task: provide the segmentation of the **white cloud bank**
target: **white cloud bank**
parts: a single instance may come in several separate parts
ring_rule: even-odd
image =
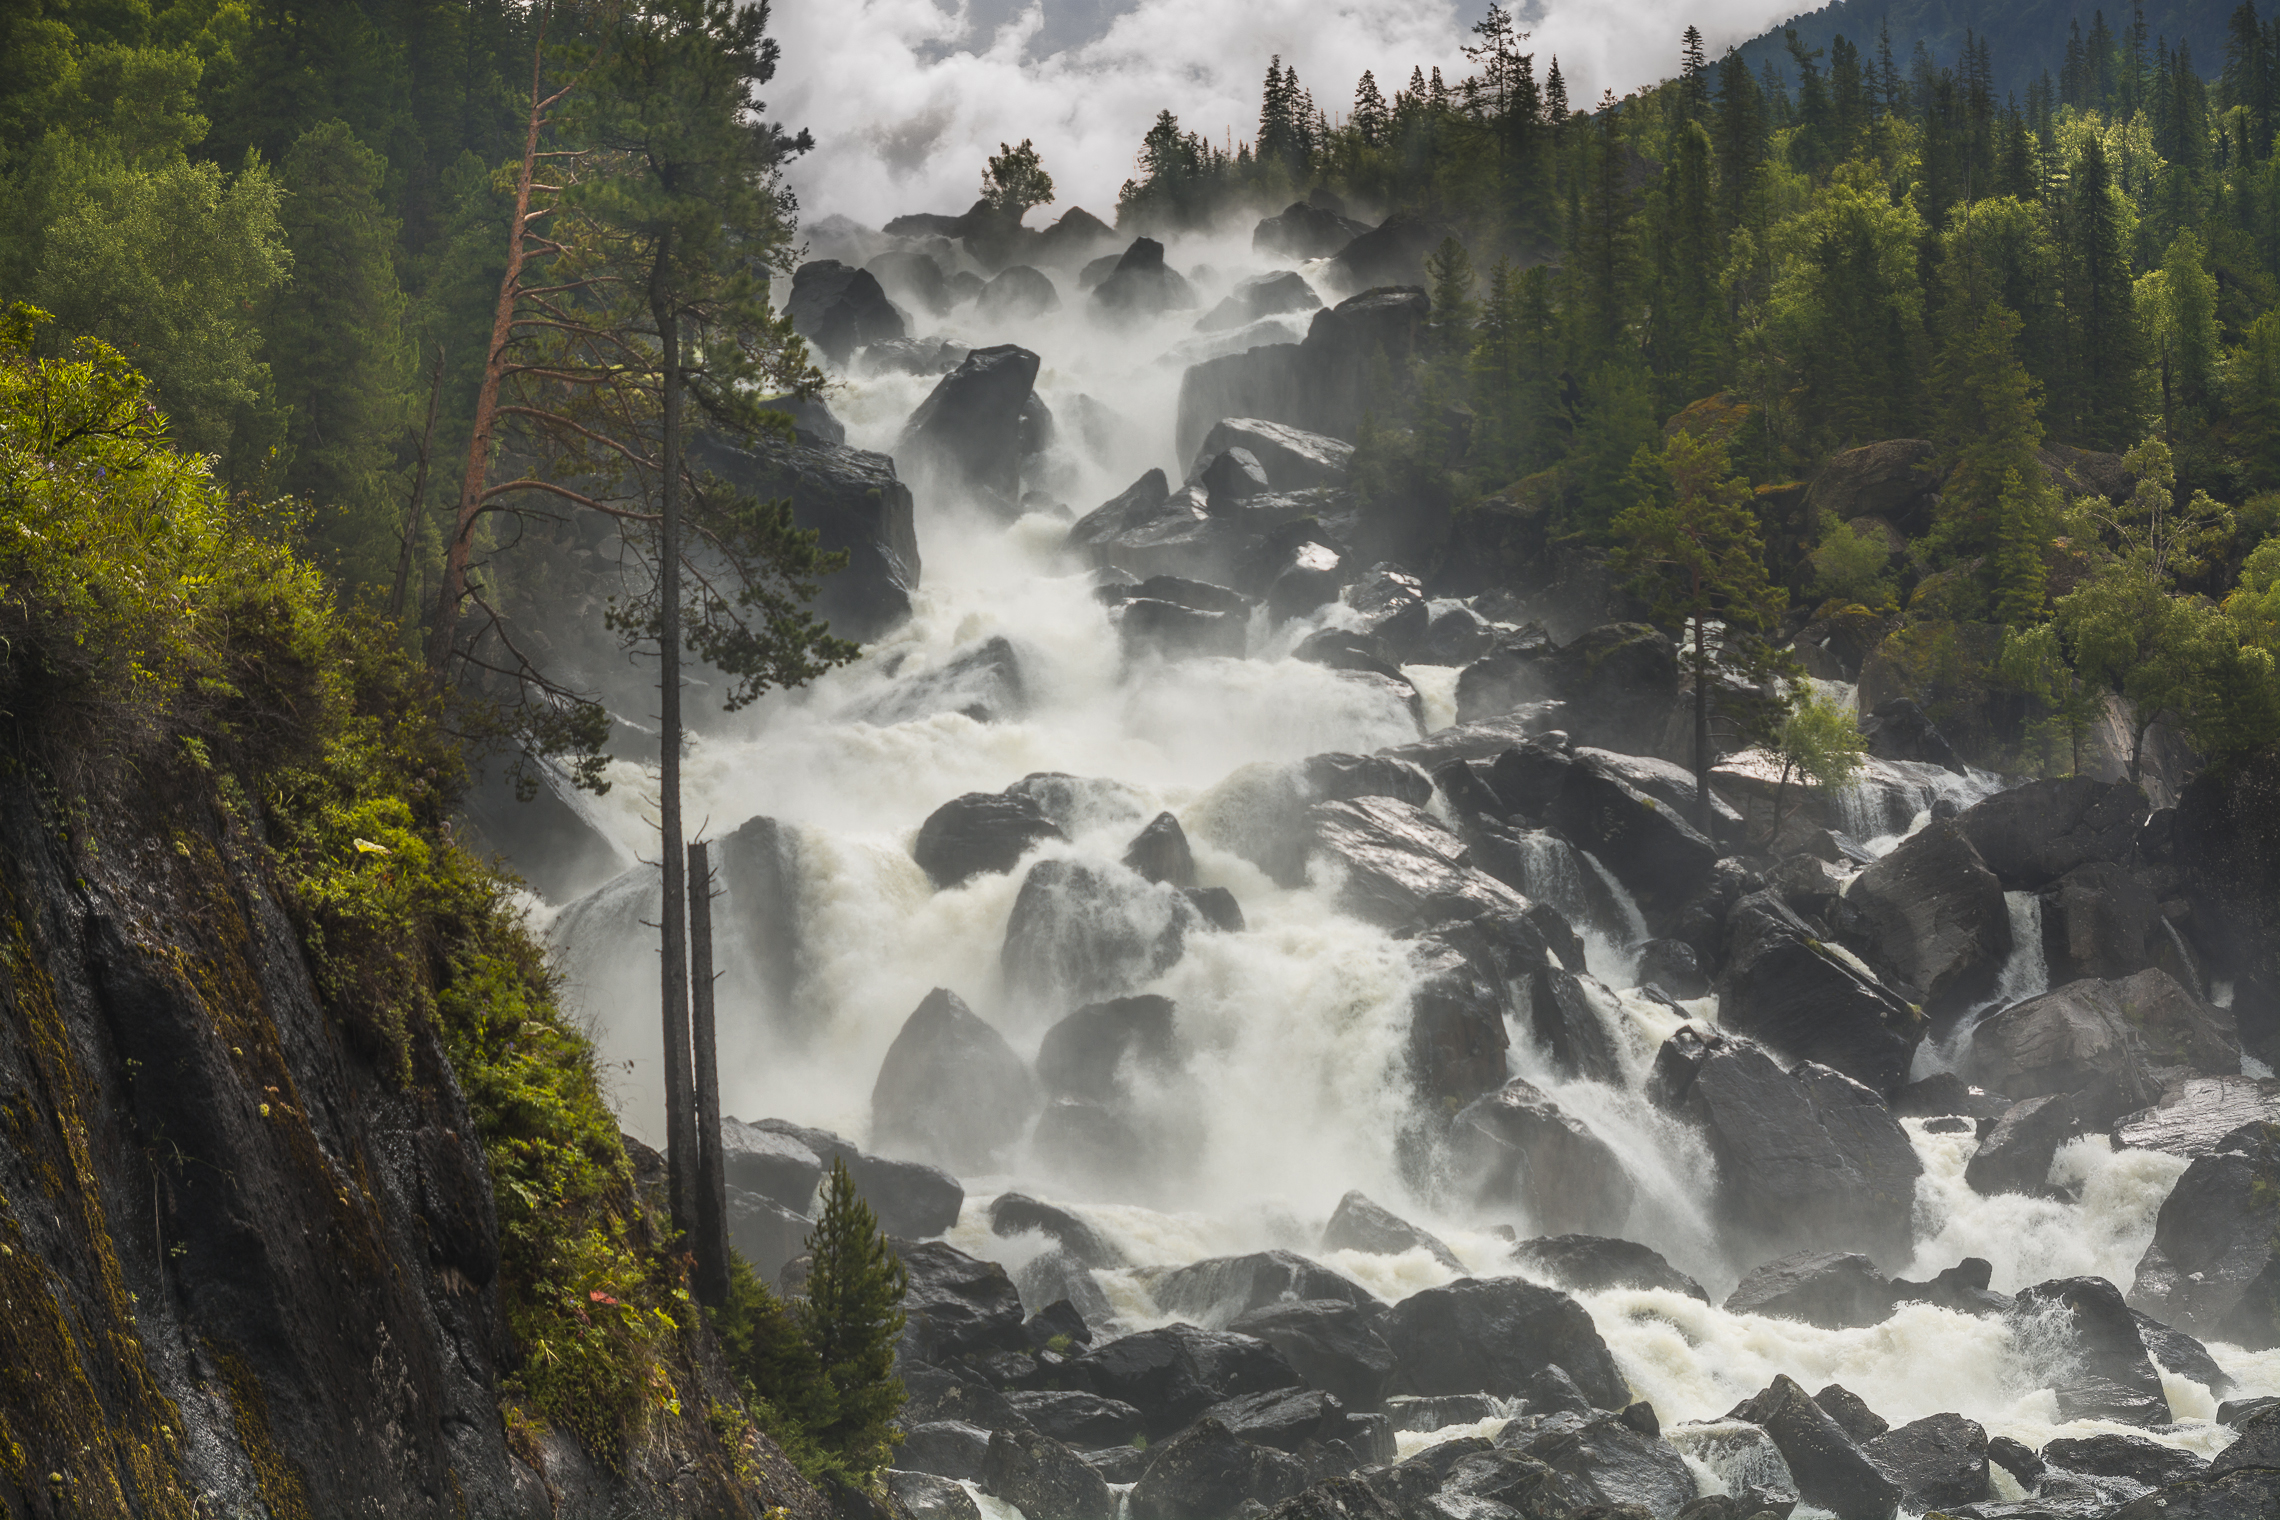
[[[1441,67],[1452,81],[1464,72],[1460,46],[1486,6],[1476,0],[1143,0],[1101,24],[1101,16],[1130,0],[1034,0],[997,26],[970,0],[948,9],[936,0],[776,0],[772,30],[783,41],[783,65],[769,93],[770,116],[814,132],[818,145],[791,173],[808,219],[839,212],[874,225],[905,211],[962,211],[977,192],[984,160],[999,142],[1034,138],[1061,194],[1045,218],[1079,204],[1108,219],[1146,127],[1162,108],[1218,141],[1251,134],[1268,57],[1280,53],[1327,111],[1343,112],[1363,69],[1372,69],[1389,96],[1414,66]],[[1681,30],[1691,21],[1702,28],[1714,53],[1802,8],[1772,0],[1536,0],[1520,8],[1541,73],[1556,53],[1578,106],[1609,86],[1621,92],[1674,72]],[[1039,39],[1072,34],[1090,39],[1048,52]]]

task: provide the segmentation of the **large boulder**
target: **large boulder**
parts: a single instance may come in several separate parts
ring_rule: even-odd
[[[1087,1268],[1115,1268],[1125,1264],[1122,1253],[1101,1237],[1091,1226],[1071,1212],[1018,1192],[1007,1192],[994,1199],[987,1210],[992,1233],[1004,1239],[1034,1232],[1051,1240]]]
[[[1839,1520],[1892,1520],[1899,1507],[1902,1489],[1862,1451],[1849,1434],[1791,1378],[1781,1374],[1765,1389],[1731,1412],[1731,1416],[1764,1428],[1780,1451],[1805,1502],[1831,1512]]]
[[[1566,1293],[1517,1278],[1465,1279],[1412,1294],[1387,1312],[1379,1329],[1397,1359],[1400,1388],[1419,1395],[1486,1393],[1507,1399],[1523,1392],[1530,1380],[1549,1366],[1562,1367],[1599,1408],[1618,1409],[1629,1403],[1627,1386],[1588,1312]]]
[[[1916,1007],[1884,985],[1854,956],[1818,936],[1771,890],[1753,893],[1737,901],[1727,915],[1728,953],[1719,985],[1721,1025],[1760,1040],[1791,1059],[1818,1062],[1840,1071],[1884,1095],[1896,1094],[1906,1079],[1923,1021]]]
[[[1512,1250],[1513,1261],[1526,1273],[1549,1278],[1574,1291],[1591,1292],[1620,1288],[1677,1292],[1707,1304],[1707,1293],[1695,1280],[1675,1268],[1658,1252],[1644,1244],[1613,1238],[1571,1234],[1522,1240]]]
[[[1201,333],[1239,327],[1271,316],[1318,309],[1323,302],[1304,278],[1294,271],[1284,270],[1251,277],[1239,282],[1230,294],[1197,321],[1196,328]]]
[[[1320,1244],[1323,1251],[1350,1250],[1379,1255],[1401,1255],[1420,1248],[1449,1269],[1462,1272],[1463,1264],[1441,1240],[1380,1206],[1358,1190],[1350,1190],[1341,1199],[1322,1233]]]
[[[2052,1378],[2060,1424],[2080,1419],[2102,1419],[2141,1426],[2164,1425],[2173,1417],[2158,1370],[2146,1349],[2137,1323],[2118,1288],[2101,1277],[2079,1277],[2042,1282],[2024,1289],[2016,1297],[2012,1313],[2016,1338],[2040,1351]]]
[[[903,1440],[895,1458],[906,1469],[954,1482],[980,1478],[992,1434],[988,1428],[961,1420],[913,1420],[905,1411]]]
[[[1903,1506],[1916,1511],[1927,1511],[1978,1502],[1989,1497],[1988,1436],[1983,1426],[1958,1414],[1941,1413],[1896,1428],[1865,1443],[1863,1453],[1876,1466],[1900,1485]]]
[[[1206,434],[1195,457],[1195,473],[1228,450],[1243,448],[1260,465],[1273,489],[1284,492],[1345,485],[1351,468],[1355,446],[1339,439],[1263,419],[1230,416],[1215,423]]]
[[[1786,1518],[1800,1502],[1796,1482],[1780,1449],[1763,1427],[1735,1418],[1724,1419],[1686,1422],[1667,1428],[1664,1436],[1677,1449],[1700,1464],[1725,1486],[1732,1508],[1722,1511],[1712,1508],[1716,1500],[1707,1498],[1680,1511],[1689,1520],[1752,1520],[1764,1510]]]
[[[1408,1052],[1410,1077],[1420,1099],[1428,1104],[1466,1103],[1496,1089],[1505,1080],[1508,1062],[1506,979],[1485,946],[1477,945],[1472,923],[1442,925],[1413,941],[1412,960],[1415,978],[1411,1001]],[[1527,920],[1506,915],[1501,921],[1525,925]]]
[[[1937,463],[1938,450],[1932,442],[1914,439],[1884,440],[1839,452],[1826,462],[1809,487],[1805,503],[1814,520],[1831,517],[1846,523],[1864,517],[1881,518],[1912,537],[1928,530],[1944,476]]]
[[[1830,1068],[1807,1062],[1786,1073],[1760,1045],[1720,1033],[1703,1034],[1682,1028],[1658,1054],[1648,1090],[1656,1102],[1701,1125],[1719,1170],[1717,1208],[1730,1227],[1770,1250],[1859,1250],[1886,1262],[1905,1259],[1912,1247],[1911,1220],[1916,1181],[1922,1168],[1907,1134],[1873,1091]]]
[[[1115,246],[1116,238],[1113,228],[1082,207],[1072,206],[1039,234],[1035,254],[1040,263],[1056,268],[1078,268]]]
[[[1517,1452],[1541,1462],[1582,1489],[1591,1502],[1612,1506],[1635,1505],[1654,1516],[1675,1515],[1696,1496],[1695,1477],[1678,1451],[1660,1437],[1633,1429],[1624,1416],[1608,1413],[1562,1413],[1543,1418],[1518,1420],[1496,1438],[1500,1450]]]
[[[1524,1078],[1513,1078],[1498,1090],[1467,1105],[1450,1124],[1452,1165],[1474,1200],[1483,1207],[1515,1209],[1541,1228],[1561,1232],[1605,1232],[1621,1229],[1629,1214],[1637,1188],[1614,1150],[1589,1127]]]
[[[1149,1440],[1157,1440],[1182,1428],[1211,1407],[1242,1394],[1299,1386],[1302,1380],[1282,1354],[1264,1339],[1177,1323],[1126,1336],[1096,1346],[1065,1366],[1068,1383],[1140,1409]]]
[[[1022,457],[1038,450],[1033,388],[1040,362],[1037,354],[1010,344],[973,350],[956,370],[943,378],[906,423],[895,453],[918,475],[948,491],[969,496],[1009,515],[1019,510]]]
[[[1128,1442],[1141,1431],[1141,1413],[1132,1406],[1082,1391],[1057,1390],[1009,1391],[1005,1400],[1039,1432],[1081,1451]]]
[[[1035,320],[1060,308],[1060,298],[1052,280],[1039,270],[1026,265],[1012,265],[1002,270],[989,280],[976,298],[976,314],[990,320]]]
[[[1315,804],[1307,816],[1313,834],[1307,874],[1337,884],[1340,907],[1350,914],[1391,928],[1417,921],[1430,904],[1463,903],[1482,911],[1525,912],[1529,904],[1501,882],[1473,868],[1465,841],[1418,806],[1382,795]]]
[[[1243,1441],[1301,1455],[1354,1432],[1341,1400],[1321,1390],[1302,1388],[1276,1390],[1239,1396],[1210,1409],[1204,1419],[1218,1422]]]
[[[1002,1266],[967,1255],[942,1241],[897,1244],[896,1250],[908,1274],[909,1286],[902,1306],[907,1319],[902,1345],[905,1362],[939,1363],[952,1358],[1028,1348],[1022,1306],[1015,1286]]]
[[[1332,209],[1302,201],[1293,203],[1281,213],[1263,219],[1254,227],[1252,250],[1262,255],[1308,260],[1328,258],[1370,230],[1369,226]]]
[[[2148,969],[2121,980],[2079,980],[2001,1011],[1978,1024],[1962,1067],[1966,1079],[2019,1100],[2053,1093],[2070,1096],[2083,1125],[2101,1128],[2160,1099],[2162,1068],[2182,1067],[2192,1074],[2239,1072],[2239,1040],[2228,1013],[2201,1003],[2164,970]]]
[[[1305,1385],[1335,1395],[1349,1410],[1374,1410],[1383,1403],[1397,1373],[1395,1356],[1378,1330],[1384,1306],[1343,1298],[1276,1302],[1247,1311],[1229,1324],[1229,1331],[1263,1341],[1279,1351]]]
[[[1987,798],[1958,814],[1957,825],[2005,890],[2039,890],[2079,867],[2097,861],[2127,863],[2150,807],[2142,791],[2130,782],[2105,783],[2078,776],[2030,782]]]
[[[1252,1503],[1273,1507],[1305,1490],[1309,1477],[1304,1463],[1286,1453],[1241,1439],[1218,1419],[1204,1418],[1155,1451],[1129,1498],[1132,1520],[1224,1520]]]
[[[1033,1431],[996,1431],[991,1436],[979,1480],[983,1491],[1016,1507],[1029,1520],[1116,1520],[1118,1505],[1106,1482],[1079,1454],[1052,1437]]]
[[[2138,1264],[2129,1302],[2183,1332],[2259,1350],[2280,1346],[2280,1123],[2257,1121],[2240,1127],[2190,1164],[2161,1205],[2151,1243]]]
[[[813,608],[839,637],[872,641],[907,620],[922,571],[912,495],[891,457],[806,436],[787,442],[767,438],[746,449],[701,431],[689,440],[688,453],[691,466],[718,476],[741,493],[762,500],[789,499],[796,527],[816,533],[821,550],[848,555],[846,567],[823,578]]]
[[[936,987],[918,1006],[888,1049],[872,1093],[872,1134],[883,1148],[904,1150],[964,1172],[987,1171],[1018,1140],[1040,1104],[1028,1067],[994,1028],[974,1014],[953,991]]]
[[[2086,979],[2119,979],[2158,964],[2189,987],[2194,981],[2156,897],[2137,873],[2111,862],[2095,861],[2071,870],[2042,892],[2043,951],[2051,986]]]
[[[2061,1437],[2046,1443],[2039,1454],[2045,1464],[2073,1473],[2097,1477],[2120,1478],[2151,1488],[2199,1475],[2210,1469],[2211,1462],[2199,1454],[2148,1438],[2104,1431],[2090,1436]]]
[[[1554,691],[1567,703],[1561,718],[1576,743],[1633,755],[1657,749],[1680,703],[1681,685],[1676,649],[1669,637],[1645,623],[1621,622],[1591,627],[1547,655],[1544,663]]]
[[[1021,661],[1011,641],[1002,635],[995,635],[955,651],[949,657],[927,668],[910,669],[908,663],[889,688],[848,708],[845,716],[880,727],[888,727],[954,711],[981,724],[1021,719],[1028,711],[1028,691]]]
[[[2009,912],[2000,882],[1981,860],[1957,821],[1936,820],[1863,870],[1844,895],[1865,919],[1876,957],[1922,994],[1924,1012],[1934,1017],[1960,1013],[1989,995],[2012,946]]]
[[[1824,1251],[1798,1253],[1760,1265],[1745,1275],[1723,1306],[1729,1312],[1798,1320],[1828,1328],[1857,1328],[1878,1324],[1891,1315],[1895,1302],[1892,1285],[1867,1257],[1857,1253]]]
[[[2208,963],[2208,976],[2233,982],[2233,1010],[2250,1048],[2268,1062],[2280,1057],[2280,745],[2233,764],[2206,769],[2181,792],[2173,819],[2171,857],[2183,875],[2194,941]]]
[[[1009,793],[968,793],[939,807],[923,822],[913,846],[913,857],[938,889],[953,887],[983,873],[1006,874],[1039,842],[1067,837],[1033,798]]]
[[[2013,1193],[2047,1196],[2053,1192],[2047,1179],[2057,1149],[2081,1133],[2081,1125],[2071,1099],[2061,1094],[2027,1099],[2010,1107],[1981,1141],[1966,1168],[1966,1181],[1975,1191],[1988,1196]]]
[[[1596,760],[1582,759],[1567,767],[1558,795],[1545,810],[1547,820],[1578,847],[1590,852],[1630,893],[1652,929],[1664,933],[1676,922],[1680,910],[1704,888],[1719,857],[1718,848],[1668,805],[1632,787]]]
[[[1187,934],[1201,927],[1201,915],[1176,888],[1149,882],[1126,867],[1088,860],[1057,859],[1037,862],[1025,877],[1007,926],[1000,958],[1008,988],[1037,1003],[1059,1004],[1125,995],[1169,969],[1182,955]]]
[[[1156,1276],[1148,1287],[1159,1310],[1211,1328],[1220,1328],[1246,1313],[1281,1301],[1342,1299],[1363,1306],[1377,1302],[1368,1289],[1337,1272],[1288,1251],[1272,1250],[1240,1256],[1206,1259]]]
[[[1096,318],[1118,324],[1140,323],[1174,310],[1192,309],[1198,304],[1188,280],[1166,265],[1162,243],[1142,236],[1129,245],[1110,274],[1090,291],[1090,310]]]
[[[746,1124],[731,1116],[721,1120],[722,1167],[727,1185],[770,1200],[797,1213],[805,1213],[812,1204],[826,1166],[825,1158],[797,1136]]]
[[[1354,437],[1364,416],[1384,410],[1405,393],[1409,365],[1431,305],[1422,288],[1370,289],[1314,316],[1303,343],[1267,345],[1193,365],[1183,374],[1178,403],[1175,446],[1180,459],[1194,459],[1205,435],[1224,417],[1257,418],[1345,439]]]
[[[800,266],[795,272],[785,311],[796,330],[834,363],[844,365],[856,349],[874,342],[902,339],[907,335],[904,323],[872,272],[833,260],[817,260]]]
[[[953,1175],[934,1165],[858,1153],[844,1158],[850,1177],[886,1233],[897,1238],[920,1239],[944,1233],[957,1223],[963,1204],[963,1189]]]
[[[767,1197],[730,1185],[724,1188],[729,1244],[765,1279],[772,1279],[785,1263],[804,1253],[812,1219]]]
[[[1177,1064],[1178,1048],[1175,1036],[1175,1004],[1160,995],[1143,994],[1083,1006],[1047,1031],[1037,1057],[1037,1075],[1052,1096],[1107,1102],[1121,1095],[1131,1072],[1140,1068],[1169,1073]]]
[[[1426,276],[1425,259],[1448,236],[1448,228],[1438,221],[1397,212],[1378,226],[1356,235],[1332,258],[1330,266],[1335,283],[1349,289],[1420,283]]]

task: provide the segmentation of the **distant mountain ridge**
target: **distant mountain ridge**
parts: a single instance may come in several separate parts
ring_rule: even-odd
[[[1969,33],[1985,38],[1990,45],[1997,91],[2024,98],[2028,86],[2045,69],[2057,80],[2071,23],[2078,22],[2086,37],[2100,9],[2117,37],[2125,36],[2135,19],[2132,6],[2085,0],[1836,0],[1774,27],[1739,47],[1755,71],[1770,61],[1784,81],[1793,81],[1794,68],[1784,42],[1784,27],[1793,28],[1808,47],[1826,50],[1835,36],[1842,34],[1862,49],[1864,64],[1874,61],[1879,31],[1888,26],[1895,59],[1905,73],[1918,40],[1922,40],[1938,65],[1953,66]],[[2171,48],[2188,43],[2197,73],[2211,78],[2223,67],[2227,23],[2240,0],[2155,0],[2143,6],[2149,58],[2157,40],[2166,37]],[[2258,9],[2267,19],[2274,5],[2269,0]]]

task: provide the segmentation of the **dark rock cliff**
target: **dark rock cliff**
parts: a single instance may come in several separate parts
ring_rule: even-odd
[[[527,1516],[756,1516],[781,1506],[799,1520],[821,1520],[829,1508],[758,1435],[724,1451],[709,1415],[733,1395],[704,1336],[658,1372],[673,1384],[626,1451],[599,1465],[566,1436],[502,1414],[502,1369],[513,1365],[497,1289],[500,1249],[489,1175],[467,1102],[432,1031],[415,1029],[403,1047],[351,1030],[325,1010],[305,947],[255,844],[205,802],[174,809],[162,826],[82,817],[68,840],[38,789],[17,775],[0,781],[0,1192],[0,1503],[16,1515]]]

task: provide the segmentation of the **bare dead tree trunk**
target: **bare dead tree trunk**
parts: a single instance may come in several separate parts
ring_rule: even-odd
[[[695,1292],[700,1303],[716,1307],[726,1305],[730,1283],[715,1016],[715,976],[710,902],[712,895],[708,845],[700,839],[687,845],[689,896],[690,978],[697,1142],[696,1228],[694,1232]]]
[[[665,1059],[669,1177],[675,1227],[687,1235],[696,1230],[697,1131],[692,1092],[693,1073],[686,970],[686,888],[680,768],[683,733],[679,668],[681,548],[681,489],[680,442],[683,377],[675,307],[669,277],[673,250],[669,230],[661,241],[653,267],[650,300],[660,346],[662,419],[659,585],[660,726],[661,730],[660,817],[664,898],[661,928],[661,994]]]
[[[514,208],[510,221],[507,252],[482,379],[477,394],[468,457],[451,536],[446,547],[444,570],[428,647],[428,666],[440,677],[446,670],[465,593],[474,532],[486,501],[485,484],[497,422],[499,398],[526,255],[526,236],[532,216],[530,204],[542,130],[547,123],[546,113],[569,89],[542,98],[544,45],[548,12],[541,6],[533,52],[530,97],[524,151],[517,175]]]
[[[431,381],[431,391],[412,492],[405,513],[399,559],[389,603],[390,616],[400,620],[404,611],[419,524],[424,514],[425,498],[445,355],[444,346],[438,343]]]

